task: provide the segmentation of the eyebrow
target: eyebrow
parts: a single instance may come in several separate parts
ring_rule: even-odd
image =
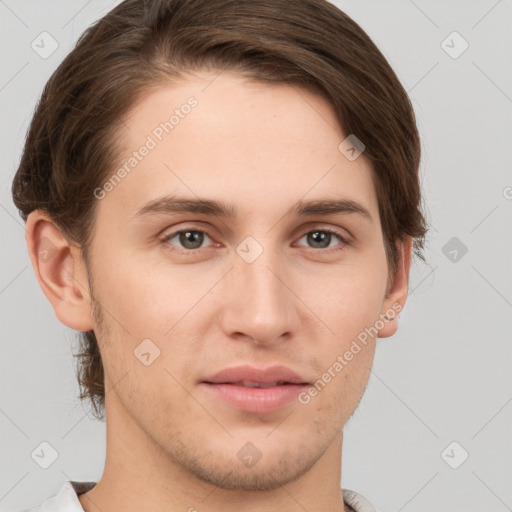
[[[132,218],[139,218],[156,214],[179,213],[194,213],[207,215],[224,218],[232,218],[236,217],[237,211],[235,206],[218,201],[201,198],[190,198],[178,196],[165,196],[150,201],[137,211]],[[284,216],[294,215],[300,217],[319,215],[346,214],[355,214],[368,221],[373,224],[373,219],[369,211],[361,204],[353,200],[344,198],[338,199],[321,199],[305,201],[299,200]]]

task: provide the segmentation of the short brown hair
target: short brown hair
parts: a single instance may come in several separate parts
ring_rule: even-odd
[[[86,30],[45,86],[29,129],[22,156],[12,187],[13,200],[24,220],[35,209],[44,210],[73,243],[78,245],[89,268],[88,250],[93,231],[96,199],[93,192],[106,178],[118,162],[120,144],[115,135],[122,119],[136,100],[156,86],[171,83],[187,71],[208,70],[233,70],[259,82],[295,84],[322,95],[330,102],[345,133],[354,135],[366,145],[364,154],[371,164],[378,201],[387,261],[391,277],[396,272],[399,256],[396,243],[408,236],[413,238],[414,253],[421,259],[427,227],[422,211],[419,178],[420,142],[413,109],[407,94],[387,61],[368,36],[349,16],[325,0],[125,0]],[[90,399],[97,417],[103,420],[105,391],[102,360],[94,331],[80,333],[81,349],[77,375],[82,398]]]

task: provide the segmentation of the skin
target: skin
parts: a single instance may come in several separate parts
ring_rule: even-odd
[[[294,401],[276,412],[263,414],[243,413],[207,393],[199,382],[223,368],[246,364],[264,368],[278,363],[289,367],[311,382],[318,380],[365,328],[373,325],[394,305],[404,306],[407,295],[412,240],[400,245],[400,265],[387,290],[388,275],[377,200],[369,163],[363,155],[351,162],[337,148],[345,136],[328,101],[295,86],[260,84],[229,72],[188,74],[181,82],[163,85],[140,100],[130,111],[122,134],[127,159],[161,121],[193,95],[199,104],[112,190],[98,201],[89,275],[79,252],[41,211],[32,212],[27,222],[26,237],[37,278],[61,322],[75,330],[95,330],[105,367],[107,447],[105,470],[96,487],[79,497],[85,511],[228,511],[236,510],[345,511],[340,488],[343,428],[363,396],[371,368],[377,339],[394,335],[397,319],[389,321],[308,405]],[[134,219],[135,213],[147,202],[170,193],[218,200],[235,205],[238,215],[230,220],[204,214],[168,213]],[[356,214],[315,215],[302,218],[284,214],[300,200],[353,198],[371,212],[373,223]],[[235,248],[249,235],[263,247],[263,253],[251,264],[238,255]],[[160,355],[147,367],[133,355],[138,345],[148,337],[160,349]],[[184,228],[206,231],[199,250],[170,234]],[[253,467],[243,466],[236,453],[250,441],[263,456]],[[352,241],[343,243],[333,235],[324,246],[315,242],[310,232],[331,228]],[[35,257],[46,237],[57,248],[48,262]],[[98,302],[97,314],[93,314],[92,297]]]

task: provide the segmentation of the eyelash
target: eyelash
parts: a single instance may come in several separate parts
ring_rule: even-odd
[[[192,227],[181,229],[164,235],[160,240],[163,243],[167,250],[175,251],[188,254],[195,252],[199,252],[207,247],[203,247],[195,249],[190,249],[182,248],[170,249],[170,244],[168,240],[182,233],[191,232],[203,233],[213,240],[213,237],[210,236],[208,232],[202,229],[199,229]],[[316,232],[328,233],[338,238],[341,243],[341,247],[333,248],[308,248],[314,251],[322,251],[324,252],[339,251],[343,250],[344,246],[349,244],[348,240],[336,230],[329,228],[319,228],[317,229],[312,229],[304,232],[299,239],[303,238],[306,235]]]

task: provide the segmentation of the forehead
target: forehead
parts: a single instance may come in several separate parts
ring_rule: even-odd
[[[217,199],[238,205],[240,214],[264,210],[275,214],[288,209],[300,199],[306,200],[318,197],[347,197],[362,204],[378,218],[377,203],[370,164],[363,155],[352,161],[340,150],[340,145],[346,138],[330,103],[322,97],[291,84],[266,84],[249,80],[233,73],[205,73],[188,76],[179,82],[162,85],[140,98],[125,117],[120,138],[124,147],[118,165],[107,178],[121,173],[98,208],[104,208],[109,204],[125,214],[134,214],[143,204],[167,193]]]

